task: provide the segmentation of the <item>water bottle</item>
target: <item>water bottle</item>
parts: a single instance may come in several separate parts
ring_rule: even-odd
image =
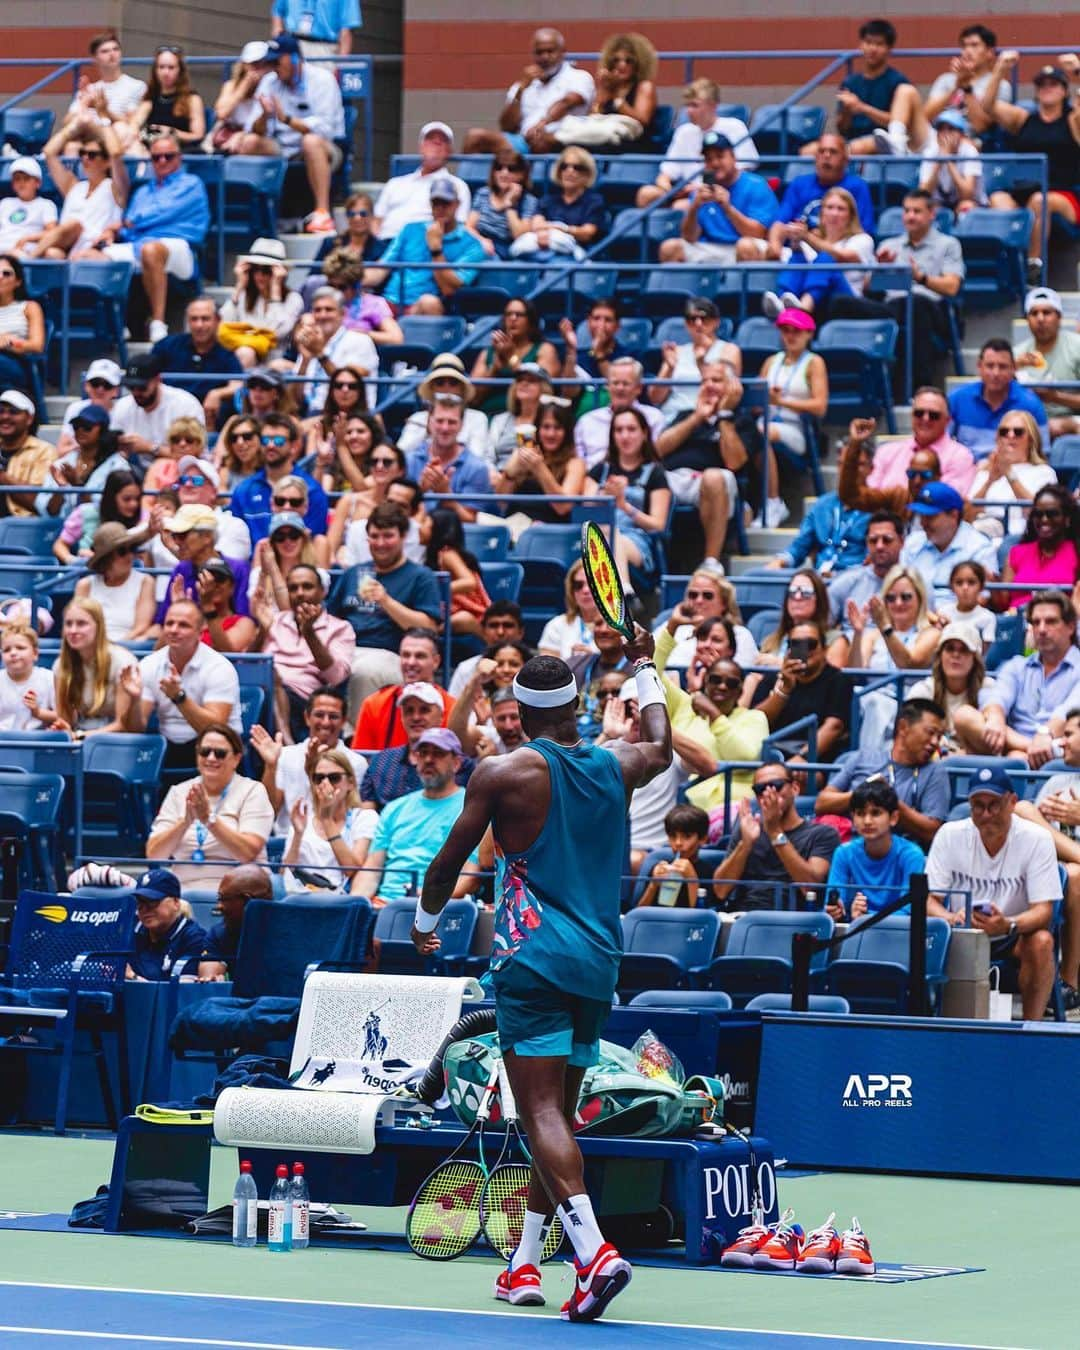
[[[292,1231],[291,1212],[291,1196],[288,1169],[285,1164],[279,1164],[276,1169],[276,1180],[270,1193],[269,1208],[268,1246],[271,1252],[288,1252],[291,1248]]]
[[[245,1160],[240,1163],[240,1174],[234,1189],[232,1205],[232,1244],[239,1247],[253,1247],[257,1245],[258,1192],[252,1173],[252,1163]]]
[[[293,1176],[290,1191],[292,1219],[292,1249],[308,1248],[309,1242],[310,1196],[303,1163],[298,1161],[293,1163]]]

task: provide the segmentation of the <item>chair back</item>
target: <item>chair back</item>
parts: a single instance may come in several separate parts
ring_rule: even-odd
[[[661,955],[674,959],[684,971],[708,964],[715,950],[720,930],[720,915],[711,910],[668,909],[648,908],[631,910],[622,917],[625,953],[633,955]]]
[[[830,916],[822,911],[797,912],[793,911],[753,911],[743,915],[733,924],[724,953],[724,957],[778,958],[791,963],[791,939],[795,932],[806,932],[819,939],[829,939],[833,936],[834,925]],[[822,951],[814,954],[810,967],[812,971],[824,969],[828,953]]]
[[[20,892],[14,919],[6,982],[15,991],[68,989],[72,982],[74,961],[81,954],[108,951],[128,952],[131,946],[135,920],[134,896],[132,891],[112,890],[98,898],[86,895],[72,896],[28,890]],[[123,984],[127,957],[120,955],[87,962],[79,974],[79,991],[113,989]]]
[[[486,562],[481,564],[481,575],[485,590],[492,601],[501,600],[518,601],[524,576],[524,568],[520,563],[505,561],[500,562]]]
[[[631,999],[630,1006],[635,1007],[721,1011],[730,1011],[733,1006],[730,996],[722,990],[649,990],[638,994]]]
[[[809,994],[807,1011],[814,1013],[827,1013],[846,1014],[850,1013],[850,1005],[847,999],[837,995]],[[774,993],[763,993],[756,996],[746,1003],[745,1011],[791,1011],[792,996],[788,994]]]
[[[329,902],[294,903],[287,901],[249,900],[245,906],[242,931],[234,973],[233,995],[247,998],[268,995],[300,998],[305,971],[311,963],[328,960],[361,963],[367,959],[369,942],[374,924],[374,914],[368,901],[357,896],[351,905]]]

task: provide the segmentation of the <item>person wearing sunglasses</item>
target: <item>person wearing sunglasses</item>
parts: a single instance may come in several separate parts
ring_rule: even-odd
[[[197,151],[206,134],[205,106],[200,95],[192,89],[189,71],[182,51],[179,47],[162,45],[155,53],[145,97],[129,119],[143,143],[148,145],[155,136],[167,133],[175,137],[182,149]]]
[[[109,258],[132,263],[141,280],[149,312],[148,337],[153,344],[169,335],[165,317],[169,275],[186,282],[196,274],[195,250],[204,244],[210,228],[210,205],[205,185],[197,176],[184,170],[180,146],[174,135],[166,134],[157,136],[149,146],[152,174],[135,187],[120,225],[112,224],[102,231],[86,256],[93,258]]]
[[[323,751],[309,767],[310,797],[296,800],[290,812],[290,826],[283,857],[285,886],[287,894],[304,890],[344,892],[349,890],[354,874],[351,870],[363,866],[379,822],[378,813],[371,809],[362,809],[353,764],[342,749]]]
[[[323,576],[315,566],[303,562],[293,565],[287,576],[288,607],[277,613],[260,590],[252,594],[253,613],[260,630],[254,648],[272,656],[274,670],[274,695],[276,723],[284,731],[287,744],[303,739],[306,730],[305,715],[311,695],[321,689],[336,691],[349,677],[356,645],[355,635],[348,621],[330,615],[325,606],[325,584]]]
[[[798,787],[792,768],[782,763],[766,763],[754,772],[750,795],[739,802],[727,854],[714,873],[714,892],[719,908],[733,912],[787,908],[784,897],[790,888],[799,888],[793,894],[804,895],[807,887],[821,888],[827,878],[833,855],[840,845],[840,836],[834,827],[802,818],[796,807]]]
[[[328,236],[321,245],[316,258],[323,259],[336,252],[348,255],[362,262],[375,262],[382,248],[375,232],[375,215],[373,198],[366,192],[354,192],[347,197],[344,206],[346,229],[336,236]]]
[[[850,601],[846,618],[853,634],[846,665],[855,669],[924,669],[936,647],[938,630],[929,618],[926,588],[920,574],[912,568],[899,565],[891,570],[882,583],[881,589],[861,610]]]
[[[176,873],[164,868],[150,868],[139,877],[134,891],[136,924],[132,940],[133,955],[125,973],[128,980],[153,982],[169,980],[174,967],[185,960],[200,957],[207,942],[207,933],[183,908],[181,882]]]
[[[940,389],[928,386],[916,389],[912,401],[912,436],[876,444],[874,440],[876,425],[871,419],[855,418],[849,425],[848,444],[858,449],[869,448],[873,456],[873,466],[866,483],[860,490],[857,505],[864,510],[903,510],[911,480],[907,471],[925,466],[926,460],[915,462],[920,453],[933,454],[937,463],[936,476],[968,497],[975,472],[975,462],[970,450],[949,434],[950,415],[947,399]]]
[[[716,304],[706,296],[695,296],[688,300],[684,312],[686,341],[667,341],[662,344],[662,360],[656,376],[660,380],[675,380],[685,383],[672,385],[660,384],[650,387],[649,398],[652,404],[663,408],[667,424],[672,424],[681,416],[693,411],[697,403],[698,386],[705,366],[717,362],[728,362],[736,376],[742,375],[742,354],[736,344],[718,336],[720,315]]]
[[[871,514],[853,506],[851,496],[846,498],[838,491],[823,493],[804,515],[795,539],[783,552],[766,564],[769,569],[785,569],[802,565],[809,559],[823,577],[831,577],[862,563],[866,556],[866,536]],[[842,456],[853,456],[857,461],[857,483],[864,484],[873,465],[873,453],[868,445],[847,445],[842,452]]]
[[[170,859],[171,869],[183,886],[202,889],[217,885],[237,864],[266,863],[266,843],[273,825],[273,810],[263,785],[238,773],[245,749],[239,733],[226,722],[209,720],[193,742],[196,777],[174,784],[168,791],[154,821],[144,850],[149,860]]]
[[[246,523],[230,511],[227,506],[217,504],[222,485],[220,473],[208,457],[191,452],[181,455],[178,464],[178,476],[175,484],[181,506],[199,506],[212,509],[217,521],[216,543],[221,556],[246,562],[252,557],[252,545],[250,532]]]
[[[1039,489],[1057,483],[1057,475],[1042,453],[1043,440],[1038,426],[1028,412],[1012,411],[1003,416],[996,430],[994,447],[986,459],[980,463],[969,494],[970,502],[982,501],[1032,503]],[[1004,511],[971,505],[967,506],[966,517],[985,533],[996,539],[1021,533],[1027,523],[1025,511],[1017,508]]]
[[[514,240],[528,230],[528,224],[538,207],[538,199],[531,190],[529,162],[519,150],[508,147],[495,150],[486,185],[476,192],[466,225],[482,242],[489,257],[507,259]]]
[[[452,394],[462,399],[465,409],[462,436],[462,442],[472,453],[482,458],[486,456],[489,424],[486,414],[473,405],[476,391],[466,372],[460,357],[453,353],[445,352],[437,355],[417,389],[422,408],[410,415],[396,438],[397,445],[406,456],[424,444],[428,437],[428,415],[437,394]]]
[[[355,489],[363,486],[364,478],[361,468],[344,446],[347,421],[353,414],[364,415],[368,413],[363,370],[356,366],[346,365],[338,368],[330,381],[325,404],[320,413],[301,422],[305,437],[302,464],[307,471],[319,479],[327,493],[337,493],[346,482]]]
[[[117,643],[143,640],[152,635],[156,605],[153,577],[143,570],[134,568],[135,550],[127,528],[116,522],[105,522],[94,534],[91,552],[86,564],[89,574],[78,581],[75,588],[75,598],[91,598],[101,606],[108,640]]]
[[[788,633],[787,653],[778,673],[763,675],[750,697],[751,705],[761,710],[769,721],[770,731],[775,733],[811,715],[817,718],[816,759],[828,763],[846,747],[850,719],[852,691],[842,672],[827,661],[827,638],[825,628],[811,619],[795,624]],[[810,747],[804,730],[797,733],[799,750],[805,753]]]
[[[1023,304],[1030,335],[1014,347],[1019,380],[1034,390],[1043,402],[1049,418],[1051,438],[1080,432],[1080,390],[1047,387],[1060,383],[1080,382],[1080,334],[1063,324],[1063,302],[1060,294],[1052,288],[1039,286],[1028,290]]]
[[[683,598],[674,608],[665,623],[654,630],[657,646],[657,663],[692,671],[697,663],[700,625],[708,619],[727,619],[733,625],[734,649],[729,654],[744,668],[757,664],[759,656],[758,645],[743,623],[733,583],[714,567],[703,564],[689,578]]]
[[[206,450],[206,430],[204,424],[193,417],[183,416],[176,419],[169,425],[165,441],[156,457],[147,468],[144,480],[144,489],[150,499],[147,505],[152,505],[154,495],[162,488],[176,486],[180,473],[179,462],[182,457],[194,456],[197,461]]]
[[[567,571],[564,585],[565,603],[564,612],[556,615],[548,621],[541,633],[537,648],[538,654],[557,657],[568,662],[576,655],[595,653],[597,649],[591,637],[598,612],[586,579],[580,558],[572,564]],[[520,634],[514,636],[524,640],[524,626]]]
[[[986,459],[995,447],[997,427],[1007,414],[1018,411],[1030,413],[1044,438],[1049,438],[1048,417],[1043,403],[1036,393],[1019,382],[1016,377],[1016,365],[1011,344],[1003,338],[990,338],[980,348],[977,370],[978,379],[956,388],[949,396],[949,409],[955,436],[969,448],[977,462]]]
[[[175,513],[161,518],[161,529],[173,538],[179,558],[166,585],[165,594],[159,603],[155,619],[158,624],[164,622],[169,605],[179,599],[197,597],[197,576],[212,558],[225,558],[236,582],[235,601],[237,613],[247,616],[249,612],[248,596],[251,567],[247,561],[223,553],[218,540],[218,518],[212,506],[193,502],[179,506]],[[188,469],[184,476],[194,476]]]
[[[11,164],[9,194],[0,198],[0,253],[16,253],[27,256],[36,256],[31,251],[41,236],[57,223],[57,208],[51,198],[41,195],[42,169],[36,158],[20,155]]]
[[[303,481],[291,475],[276,486],[274,494],[274,514],[271,518],[270,533],[255,546],[248,593],[253,602],[257,596],[267,604],[272,614],[289,609],[288,578],[293,568],[301,562],[316,567],[319,563],[319,555],[305,523],[303,513],[306,501]]]
[[[62,430],[57,440],[56,449],[58,457],[66,454],[77,446],[72,424],[76,414],[91,406],[97,406],[103,409],[111,426],[112,413],[119,396],[125,372],[116,362],[106,358],[99,358],[89,363],[82,378],[82,395],[70,401],[64,411]]]
[[[49,469],[49,476],[59,487],[83,486],[87,493],[87,505],[95,500],[89,495],[100,493],[111,473],[127,469],[129,463],[120,448],[118,434],[109,427],[109,414],[105,408],[88,402],[74,417],[72,425],[74,448],[54,459]],[[36,512],[56,517],[66,517],[81,504],[75,494],[54,492],[46,488],[37,497]]]
[[[996,543],[963,519],[966,503],[959,493],[945,483],[932,481],[921,488],[907,508],[922,526],[922,531],[913,529],[906,540],[901,555],[901,563],[917,571],[925,584],[932,608],[952,598],[948,579],[956,563],[964,559],[978,561],[984,566],[989,579],[996,580],[1000,572]]]
[[[313,297],[319,286],[328,285],[341,292],[344,304],[344,326],[351,331],[367,334],[376,345],[405,342],[403,333],[388,299],[365,288],[363,284],[365,263],[354,251],[336,248],[323,259],[323,274],[311,277],[304,285],[304,297]]]
[[[146,470],[154,457],[166,453],[169,427],[179,418],[190,418],[205,425],[205,413],[199,400],[189,393],[164,382],[162,378],[162,367],[151,351],[132,355],[122,379],[129,392],[117,400],[112,412],[112,425],[121,434],[121,447],[131,460]]]
[[[6,388],[0,395],[0,475],[6,488],[24,484],[31,488],[30,492],[7,492],[6,497],[0,498],[0,514],[15,515],[35,515],[36,495],[34,490],[44,484],[56,452],[47,441],[33,434],[37,419],[37,409],[32,399],[19,388]]]
[[[238,414],[228,419],[220,434],[212,456],[224,491],[231,491],[237,484],[258,471],[262,466],[261,428],[258,420],[245,414]]]
[[[1080,507],[1066,488],[1056,483],[1042,488],[1036,494],[1020,541],[1010,549],[1002,575],[1003,581],[1015,581],[1031,588],[1025,592],[1009,592],[1009,604],[1015,608],[1030,603],[1033,590],[1057,586],[1070,594],[1080,576]]]
[[[207,295],[189,301],[185,311],[185,331],[165,338],[155,344],[153,353],[163,371],[168,371],[171,385],[190,393],[203,405],[208,425],[217,426],[220,409],[231,401],[241,385],[244,368],[237,354],[219,340],[221,323],[216,302]],[[217,376],[217,381],[202,377]]]
[[[45,351],[45,322],[42,307],[37,301],[27,299],[22,261],[12,253],[0,253],[0,387],[28,391],[34,387],[29,359]]]
[[[571,145],[561,153],[551,170],[551,185],[540,199],[527,231],[518,235],[510,247],[510,257],[515,258],[525,256],[536,262],[570,256],[578,260],[584,258],[586,249],[596,243],[609,228],[610,218],[603,196],[594,186],[598,176],[596,161],[588,150]]]
[[[271,412],[262,418],[260,437],[263,465],[233,488],[231,505],[233,513],[245,521],[255,544],[267,535],[272,514],[281,509],[272,500],[285,477],[301,479],[307,492],[307,504],[304,514],[305,524],[313,534],[324,534],[328,515],[328,498],[322,487],[311,475],[296,467],[303,444],[301,427],[295,419],[283,413]]]

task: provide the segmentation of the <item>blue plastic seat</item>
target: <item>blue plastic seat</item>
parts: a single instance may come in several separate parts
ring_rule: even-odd
[[[733,1005],[729,996],[721,990],[681,990],[648,990],[638,994],[629,1002],[631,1007],[661,1008],[675,1010],[681,1009],[723,1011],[730,1011]]]
[[[492,601],[501,600],[518,601],[524,577],[524,569],[521,563],[507,561],[481,564],[481,576],[488,595]]]
[[[647,318],[631,316],[620,319],[616,335],[617,341],[633,355],[639,358],[651,342],[651,323]],[[576,331],[579,347],[587,350],[591,343],[587,320],[581,320]]]
[[[714,910],[664,909],[649,907],[634,909],[622,916],[624,947],[617,987],[622,998],[647,990],[688,988],[699,972],[708,966],[716,947],[720,929],[719,915]]]
[[[0,117],[0,144],[10,143],[17,155],[37,156],[51,136],[54,122],[54,111],[46,108],[10,107]]]
[[[7,965],[0,982],[0,1034],[6,1041],[5,1054],[24,1052],[57,1055],[60,1059],[54,1122],[55,1134],[65,1133],[77,1031],[88,1032],[107,1117],[113,1130],[131,1109],[123,999],[126,965],[132,953],[134,902],[132,891],[104,890],[99,900],[85,894],[74,897],[25,889],[18,898]],[[104,1038],[107,1033],[114,1037],[119,1093],[114,1095]],[[33,1042],[17,1038],[11,1033],[28,1026],[36,1029]]]
[[[156,810],[161,768],[166,743],[162,736],[102,732],[87,738],[83,746],[84,783],[83,812],[83,839],[97,844],[99,851],[119,856],[141,856]]]
[[[519,551],[514,555],[524,569],[518,600],[523,615],[527,643],[536,644],[543,629],[552,616],[563,612],[565,607],[565,580],[568,563],[549,556],[523,557]],[[525,532],[519,541],[519,546],[532,532],[535,526]]]
[[[910,980],[910,916],[893,914],[871,926],[853,925],[837,956],[827,965],[826,978],[829,991],[845,997],[855,1012],[907,1012]],[[950,924],[943,918],[931,916],[927,918],[926,975],[932,1007],[936,1009],[940,1002],[940,991],[946,980],[945,969],[951,933]]]
[[[963,286],[963,295],[966,308],[1002,308],[1023,295],[1026,287],[1027,247],[1034,221],[1032,213],[1026,209],[1012,211],[987,208],[975,208],[959,218],[953,231],[960,241],[966,270]]]
[[[850,1014],[850,1006],[847,1000],[837,995],[825,994],[809,994],[807,1012],[819,1013]],[[791,1011],[792,996],[788,994],[779,994],[769,993],[757,995],[747,1003],[745,1011]]]
[[[514,548],[513,559],[519,562],[535,559],[552,559],[567,567],[580,555],[581,539],[580,526],[573,524],[553,524],[538,522],[529,527],[519,538]]]
[[[791,942],[794,933],[808,933],[819,939],[831,939],[834,927],[831,917],[824,912],[753,911],[739,917],[732,926],[724,954],[714,959],[697,980],[698,987],[722,989],[730,994],[736,1007],[743,1007],[758,993],[790,993],[792,971]],[[811,976],[820,975],[826,967],[826,953],[819,952],[811,960]]]
[[[651,185],[657,176],[661,160],[658,156],[645,159],[639,156],[624,159],[616,155],[606,163],[602,174],[598,179],[597,185],[609,207],[633,206],[638,190],[643,186]]]
[[[899,325],[892,319],[834,320],[825,323],[817,335],[815,348],[825,361],[829,377],[829,400],[826,420],[830,423],[847,422],[854,417],[876,418],[884,412],[891,433],[897,431],[891,391],[891,369],[895,356]]]
[[[58,537],[63,527],[63,521],[61,517],[10,516],[0,519],[0,550],[15,548],[25,548],[29,557],[53,560],[52,545]]]
[[[466,337],[466,323],[462,317],[454,315],[441,316],[433,315],[404,315],[399,320],[405,342],[427,346],[436,353],[452,350]]]
[[[699,296],[712,298],[720,286],[723,268],[666,263],[647,274],[646,281],[640,297],[641,312],[656,318],[671,315],[683,315],[688,299]]]
[[[511,540],[510,532],[506,526],[497,524],[491,525],[475,523],[466,523],[463,527],[466,548],[482,563],[503,562],[508,558]]]
[[[0,770],[0,837],[13,837],[25,841],[26,845],[21,851],[19,863],[20,885],[54,890],[57,882],[55,862],[60,855],[61,809],[64,796],[64,779],[58,774]]]
[[[1080,434],[1068,434],[1055,439],[1047,451],[1048,460],[1062,483],[1069,491],[1074,491],[1080,481]]]
[[[276,237],[277,221],[287,162],[279,156],[232,156],[225,157],[224,172],[225,235],[227,243],[236,248],[247,248],[255,237]]]
[[[554,277],[554,285],[547,285],[532,297],[540,315],[549,320],[569,317],[577,323],[584,317],[594,299],[612,297],[615,293],[618,277],[617,270],[611,267],[581,264],[576,266],[546,269],[542,281],[546,283]]]
[[[375,936],[380,945],[379,970],[380,974],[398,974],[452,976],[464,973],[464,966],[469,955],[478,915],[477,905],[469,899],[452,900],[445,906],[436,930],[442,944],[437,954],[431,957],[422,957],[416,950],[410,935],[416,911],[415,898],[391,901],[377,913],[375,928]]]
[[[682,212],[669,208],[656,208],[649,212],[633,207],[624,207],[615,215],[610,232],[602,242],[598,255],[605,261],[632,263],[654,262],[658,259],[659,245],[664,239],[678,237],[684,216]],[[635,292],[641,289],[641,276],[634,273],[624,273],[620,278],[620,289]]]
[[[827,113],[824,108],[796,104],[786,108],[778,104],[763,104],[754,110],[749,129],[762,157],[797,154],[801,146],[820,137],[826,127]]]
[[[878,214],[875,235],[877,240],[904,234],[902,206],[892,204]],[[935,227],[941,232],[947,234],[953,233],[956,218],[951,209],[943,206],[937,208],[935,219]]]

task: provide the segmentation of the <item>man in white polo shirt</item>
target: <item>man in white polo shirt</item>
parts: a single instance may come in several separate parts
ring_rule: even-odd
[[[390,178],[380,193],[375,206],[374,231],[379,239],[392,240],[405,225],[415,221],[427,221],[432,218],[430,192],[433,174],[451,178],[457,190],[458,207],[455,218],[464,225],[471,209],[471,191],[465,182],[445,169],[453,150],[454,133],[450,125],[440,121],[427,122],[421,129],[419,140],[420,166],[412,172]]]
[[[122,673],[120,682],[132,699],[124,730],[143,733],[153,712],[157,713],[160,733],[167,742],[164,764],[165,769],[195,769],[195,738],[211,723],[225,723],[242,734],[239,683],[235,668],[225,657],[200,641],[204,620],[198,605],[188,599],[171,604],[162,625],[165,645]]]
[[[253,552],[250,531],[245,522],[223,506],[216,504],[221,481],[218,471],[209,459],[201,459],[193,455],[185,455],[179,460],[178,495],[181,506],[189,504],[205,505],[213,509],[218,521],[216,542],[222,556],[247,561]]]

